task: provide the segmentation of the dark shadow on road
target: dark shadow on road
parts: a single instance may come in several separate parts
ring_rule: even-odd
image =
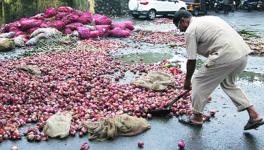
[[[247,145],[249,149],[256,150],[258,149],[257,144],[257,140],[255,136],[248,132],[244,132],[243,135],[245,136],[243,136]]]

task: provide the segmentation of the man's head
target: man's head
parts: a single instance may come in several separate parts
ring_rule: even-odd
[[[192,17],[192,14],[190,12],[186,11],[177,11],[175,14],[173,21],[173,22],[177,28],[179,28],[181,32],[185,32],[189,25],[191,17]]]

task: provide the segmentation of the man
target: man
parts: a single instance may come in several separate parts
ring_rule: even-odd
[[[181,32],[185,32],[186,48],[188,59],[186,64],[187,68],[186,76],[184,84],[184,89],[188,90],[192,89],[192,104],[193,114],[185,123],[202,126],[203,122],[202,114],[207,101],[208,96],[215,90],[219,84],[223,90],[230,98],[239,111],[247,110],[250,119],[244,128],[244,130],[254,129],[264,124],[262,117],[257,113],[253,105],[250,104],[247,97],[235,83],[236,79],[240,73],[244,70],[247,63],[248,55],[251,51],[247,44],[243,40],[241,36],[230,26],[224,21],[218,17],[212,16],[194,17],[187,11],[178,11],[175,15],[173,22],[179,28]],[[203,66],[199,69],[197,73],[193,76],[195,70],[197,53],[208,58],[207,59]]]

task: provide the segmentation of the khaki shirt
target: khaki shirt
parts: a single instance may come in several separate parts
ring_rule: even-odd
[[[185,33],[185,37],[187,48],[188,59],[196,59],[198,53],[199,54],[208,58],[207,63],[208,66],[215,64],[222,64],[227,62],[231,62],[251,53],[251,51],[249,47],[238,33],[229,25],[223,20],[218,17],[212,16],[205,16],[201,17],[192,17],[190,24]]]

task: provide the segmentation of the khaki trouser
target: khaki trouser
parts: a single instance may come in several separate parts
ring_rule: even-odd
[[[210,95],[216,88],[219,84],[223,90],[230,98],[235,105],[237,107],[238,111],[242,111],[251,106],[252,106],[249,102],[247,97],[246,96],[242,91],[235,83],[236,80],[239,74],[245,69],[247,62],[247,56],[245,56],[233,62],[222,64],[216,64],[209,67],[207,67],[204,65],[198,70],[197,74],[194,75],[192,81],[192,102],[193,112],[196,113],[203,113],[203,110],[207,102],[207,99]]]

